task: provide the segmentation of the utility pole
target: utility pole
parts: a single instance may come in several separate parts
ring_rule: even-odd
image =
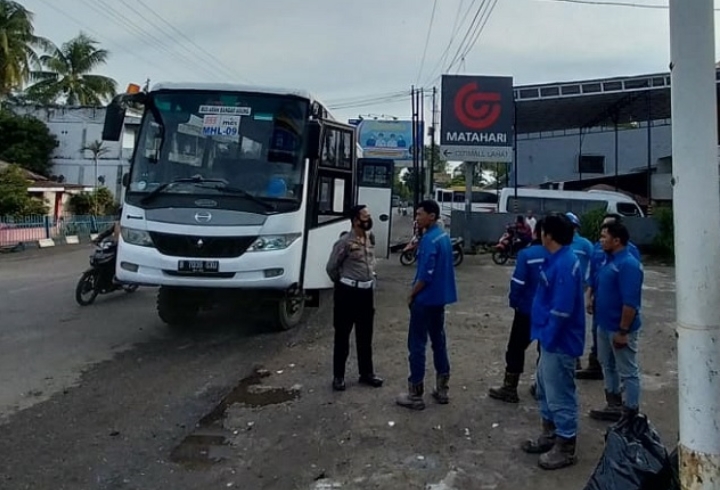
[[[720,248],[706,245],[720,243],[720,195],[719,184],[714,17],[714,0],[670,0],[671,90],[673,191],[675,246],[678,355],[679,426],[680,434],[679,450],[681,489],[686,490],[717,490],[720,486],[720,320],[717,309],[720,302]]]
[[[431,140],[430,170],[428,173],[426,180],[426,199],[433,199],[433,192],[434,172],[436,163],[436,155],[437,149],[435,139],[437,120],[436,122],[437,104],[437,88],[433,86],[432,93],[432,110],[431,125],[429,133]]]

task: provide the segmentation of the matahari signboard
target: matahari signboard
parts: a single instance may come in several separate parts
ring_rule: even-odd
[[[514,98],[512,77],[501,77],[442,75],[441,137],[441,151],[448,160],[479,162],[512,162],[513,151]]]

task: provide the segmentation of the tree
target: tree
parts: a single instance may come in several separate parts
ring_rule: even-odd
[[[31,78],[37,82],[29,87],[26,92],[28,97],[42,103],[56,103],[62,98],[67,105],[78,106],[98,106],[110,99],[116,94],[117,82],[111,78],[91,73],[99,67],[105,64],[109,55],[108,51],[97,47],[98,42],[81,32],[78,36],[65,43],[59,48],[54,48],[51,52],[40,57],[40,61],[45,69],[33,72]]]
[[[94,187],[95,197],[98,198],[98,161],[103,155],[107,154],[110,150],[106,147],[104,147],[102,141],[97,140],[81,148],[82,151],[88,151],[92,153],[94,164],[95,176],[94,183]],[[95,210],[99,209],[98,207],[98,203],[95,203]]]
[[[509,164],[490,162],[477,162],[474,167],[473,185],[485,186],[493,184],[500,180],[500,186],[505,186],[504,181],[509,169]],[[453,174],[452,185],[465,185],[465,170],[466,162],[463,162],[454,169]]]
[[[115,201],[111,192],[105,187],[101,187],[92,192],[85,192],[71,196],[69,203],[74,214],[79,215],[94,215],[101,216],[113,212]]]
[[[27,191],[29,182],[21,168],[16,165],[10,165],[0,170],[0,216],[14,216],[43,215],[47,213],[47,206],[41,201],[30,196]]]
[[[427,169],[432,165],[432,175],[439,173],[447,173],[448,169],[448,164],[447,159],[443,156],[439,146],[435,146],[434,157],[431,146],[425,146],[424,153],[424,169]],[[405,193],[408,197],[413,195],[415,191],[415,173],[411,166],[403,176],[397,178],[405,189]],[[422,195],[425,193],[426,181],[426,170],[421,171],[420,191]]]
[[[0,99],[3,99],[22,86],[30,77],[33,70],[40,67],[40,60],[33,48],[46,49],[51,49],[52,43],[46,39],[34,35],[33,14],[27,10],[19,3],[8,0],[0,0]]]
[[[0,110],[0,160],[17,164],[33,172],[43,175],[48,176],[52,166],[51,159],[52,153],[58,145],[58,140],[49,130],[47,126],[40,120],[31,116],[18,116],[8,111]]]

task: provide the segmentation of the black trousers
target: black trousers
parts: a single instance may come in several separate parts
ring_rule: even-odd
[[[334,310],[333,315],[335,332],[334,337],[334,360],[333,365],[334,377],[344,378],[346,364],[349,353],[349,346],[351,331],[355,328],[358,368],[360,376],[372,376],[374,372],[372,356],[372,344],[374,321],[374,289],[363,289],[347,286],[343,284],[336,284],[334,291]]]
[[[506,354],[506,372],[516,374],[520,374],[524,372],[525,358],[525,353],[531,342],[531,320],[530,316],[515,309],[515,313],[512,324]],[[540,351],[539,342],[538,344],[538,361]]]

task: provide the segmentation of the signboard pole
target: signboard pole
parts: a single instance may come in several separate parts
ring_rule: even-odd
[[[425,196],[425,177],[427,173],[427,162],[425,156],[424,131],[424,88],[418,89],[419,95],[419,118],[418,139],[420,172],[418,180],[418,196]]]
[[[720,194],[718,190],[718,135],[715,52],[714,0],[670,0],[671,85],[673,190],[676,282],[679,419],[679,467],[682,490],[716,490],[720,481],[720,424],[717,419],[720,412],[720,330],[717,307],[720,302],[720,248],[715,245],[720,241]]]
[[[426,177],[426,195],[429,200],[434,196],[434,176],[436,164],[436,154],[437,152],[435,139],[436,125],[437,102],[436,100],[437,88],[433,86],[432,93],[432,112],[430,134],[431,139],[430,170]]]
[[[518,212],[518,171],[517,128],[517,106],[513,99],[513,158],[512,165],[513,163],[514,197],[513,212],[516,213]]]
[[[464,161],[465,169],[465,217],[464,236],[465,246],[468,251],[473,247],[471,241],[472,239],[471,227],[472,215],[472,195],[475,170],[475,162]]]

